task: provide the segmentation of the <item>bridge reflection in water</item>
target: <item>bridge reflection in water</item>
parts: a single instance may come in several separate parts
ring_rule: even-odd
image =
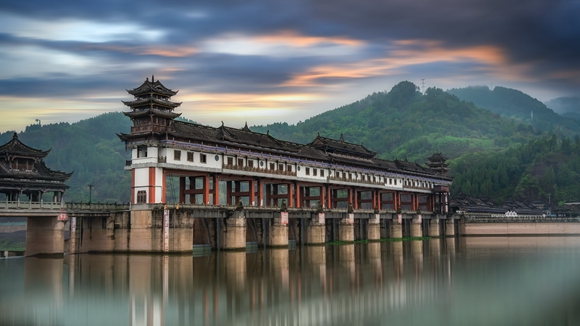
[[[580,320],[576,307],[580,297],[580,280],[576,277],[580,269],[580,237],[549,237],[521,238],[445,238],[422,241],[305,247],[294,250],[271,249],[252,252],[216,252],[203,256],[121,255],[68,255],[64,259],[34,258],[0,260],[0,324],[93,325],[324,325],[448,325],[507,324],[525,321],[525,325],[559,324]]]

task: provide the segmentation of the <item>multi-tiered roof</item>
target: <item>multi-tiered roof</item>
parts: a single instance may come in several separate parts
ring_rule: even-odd
[[[132,133],[161,133],[172,128],[173,119],[180,116],[182,114],[173,112],[175,108],[182,104],[171,101],[171,97],[179,92],[167,88],[159,81],[156,82],[153,75],[151,81],[147,78],[140,87],[126,91],[136,98],[131,101],[121,101],[127,106],[131,108],[131,112],[124,112],[125,115],[131,118],[134,123],[134,127],[132,127]]]
[[[15,190],[20,190],[25,193],[35,191],[64,191],[70,187],[64,184],[72,175],[72,173],[66,173],[49,169],[44,163],[43,158],[47,156],[50,150],[44,151],[32,148],[22,143],[18,138],[17,133],[14,133],[12,140],[0,147],[0,192],[4,193],[8,193]]]
[[[430,161],[426,163],[429,168],[439,174],[446,176],[447,173],[449,169],[447,168],[448,164],[446,162],[447,158],[442,155],[442,154],[438,152],[439,153],[434,153],[432,156],[427,159]]]

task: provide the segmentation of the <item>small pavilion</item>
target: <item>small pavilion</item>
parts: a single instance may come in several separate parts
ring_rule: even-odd
[[[14,133],[12,140],[0,147],[0,193],[6,194],[6,201],[20,203],[23,194],[28,197],[28,202],[43,202],[43,198],[46,193],[53,193],[52,201],[57,203],[62,202],[63,195],[69,187],[65,183],[72,175],[72,173],[66,173],[49,169],[45,164],[43,160],[49,153],[51,149],[44,151],[32,148],[22,143],[18,138],[17,133]]]

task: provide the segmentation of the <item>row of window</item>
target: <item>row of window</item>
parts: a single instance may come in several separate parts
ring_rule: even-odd
[[[181,155],[182,151],[180,150],[174,150],[174,160],[177,161],[181,161]],[[187,161],[190,162],[194,162],[194,152],[189,152],[188,150],[187,155]],[[205,154],[200,154],[200,163],[207,163],[207,155]]]
[[[282,163],[278,163],[270,162],[269,165],[269,170],[288,171],[293,173],[293,165],[286,165]],[[315,176],[325,177],[325,170],[321,169],[306,167],[305,170],[305,175],[310,176],[310,175]],[[358,174],[340,171],[336,171],[336,176],[341,179],[343,176],[348,180],[356,180]],[[404,182],[405,186],[425,187],[431,187],[431,183],[406,180]],[[361,175],[361,180],[375,182],[380,182],[381,178],[379,176],[365,175]],[[181,150],[174,150],[174,161],[181,161]],[[194,152],[187,151],[187,162],[194,162]],[[398,179],[389,178],[384,180],[390,185],[398,185]],[[200,154],[200,163],[207,163],[207,158],[206,154]],[[227,157],[227,165],[234,165],[234,157]],[[237,158],[237,166],[244,166],[244,158]],[[254,160],[247,160],[247,167],[254,168]],[[260,166],[264,167],[264,162],[260,162]],[[301,170],[299,166],[297,170]]]

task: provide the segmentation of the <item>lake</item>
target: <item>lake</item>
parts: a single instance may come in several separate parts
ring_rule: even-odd
[[[580,323],[580,237],[461,237],[410,241],[296,247],[291,249],[272,249],[237,252],[200,252],[193,255],[149,255],[97,254],[70,255],[60,259],[48,258],[14,258],[0,260],[0,325],[406,325],[572,325]]]

